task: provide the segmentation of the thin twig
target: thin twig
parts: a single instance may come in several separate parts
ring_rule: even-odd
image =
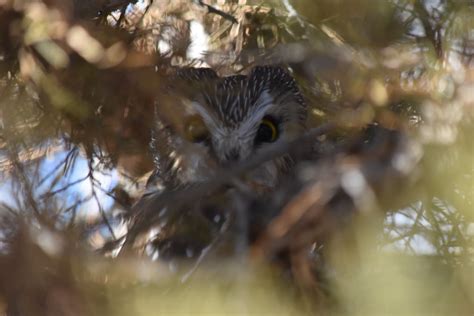
[[[71,187],[82,182],[86,180],[91,176],[91,172],[90,172],[84,177],[69,183],[63,187],[54,191],[49,192],[45,193],[40,197],[42,198],[48,198],[52,196],[65,191]]]
[[[230,21],[235,24],[239,23],[238,22],[237,19],[233,16],[227,13],[213,7],[212,6],[205,3],[201,0],[198,0],[198,4],[202,6],[207,8],[209,14],[210,13],[215,14],[220,16]]]
[[[103,221],[108,229],[113,239],[116,239],[116,237],[113,229],[111,225],[99,200],[95,189],[96,185],[95,182],[100,183],[94,178],[93,171],[92,161],[90,160],[88,161],[88,165],[90,172],[90,183],[92,191],[92,195],[95,200],[97,205],[99,209],[99,212],[101,216]]]
[[[67,164],[69,160],[71,155],[72,155],[76,152],[78,148],[76,147],[73,148],[73,149],[69,151],[65,158],[58,163],[52,170],[39,181],[37,186],[39,187],[40,186],[48,179],[58,171],[61,166]]]

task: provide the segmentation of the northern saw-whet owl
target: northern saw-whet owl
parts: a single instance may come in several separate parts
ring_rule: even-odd
[[[189,68],[177,70],[176,79],[167,92],[169,105],[157,104],[157,121],[152,143],[156,169],[148,184],[171,189],[211,179],[218,168],[226,168],[247,159],[272,143],[295,140],[305,132],[306,108],[304,100],[293,77],[283,68],[275,66],[256,66],[246,75],[237,75],[220,78],[213,70],[205,68]],[[259,167],[245,175],[246,180],[257,187],[269,189],[275,187],[282,175],[286,173],[293,163],[290,155],[284,155],[264,163]]]

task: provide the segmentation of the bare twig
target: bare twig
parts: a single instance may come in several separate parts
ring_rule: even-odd
[[[238,22],[236,18],[231,15],[216,8],[203,2],[202,0],[198,0],[198,4],[204,7],[206,7],[209,13],[216,14],[230,21],[235,24],[239,23]]]

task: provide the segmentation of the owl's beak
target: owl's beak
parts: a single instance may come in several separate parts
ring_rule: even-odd
[[[232,149],[228,151],[225,155],[226,162],[230,163],[234,163],[240,159],[240,153],[238,149],[236,148],[232,148]]]

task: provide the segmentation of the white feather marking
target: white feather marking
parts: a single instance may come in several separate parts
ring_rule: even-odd
[[[239,128],[238,132],[239,136],[244,137],[246,136],[255,129],[253,127],[260,123],[260,122],[265,115],[273,106],[275,106],[273,97],[266,91],[263,91],[257,100],[255,104],[256,111],[251,113],[253,115],[248,115],[246,119],[242,123]]]
[[[203,119],[205,123],[209,129],[217,130],[220,122],[219,118],[217,117],[212,113],[205,107],[198,102],[192,102],[192,104],[194,108],[199,114]]]

